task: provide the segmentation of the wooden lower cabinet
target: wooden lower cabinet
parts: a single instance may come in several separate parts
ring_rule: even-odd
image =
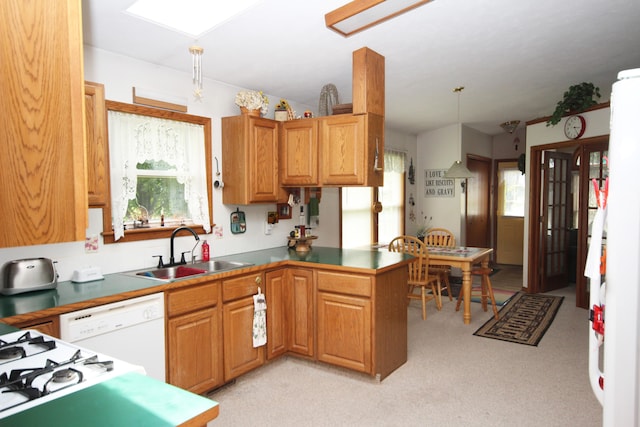
[[[316,357],[320,361],[366,373],[379,379],[383,379],[407,361],[407,317],[406,294],[407,270],[405,265],[374,275],[318,270],[316,277],[317,292],[316,297],[317,312],[316,321],[317,344]]]
[[[32,329],[56,338],[60,338],[59,316],[52,316],[50,317],[42,318],[13,324],[11,325],[20,329]]]
[[[168,383],[195,393],[200,393],[210,390],[223,383],[222,366],[222,328],[219,302],[220,282],[213,282],[168,292],[166,298],[166,306],[168,318],[167,325],[167,352],[168,356],[167,379]]]
[[[254,302],[253,298],[262,282],[263,273],[241,276],[223,281],[223,336],[224,358],[224,380],[228,381],[263,365],[265,361],[265,346],[253,348],[253,332]]]
[[[318,307],[317,323],[318,339],[318,360],[351,369],[367,373],[371,372],[372,362],[371,333],[371,302],[368,298],[345,295],[327,292],[319,292],[317,301]]]
[[[271,360],[285,353],[290,352],[305,356],[314,356],[314,341],[313,274],[312,270],[300,268],[286,268],[267,272],[266,276],[267,318],[267,359]]]

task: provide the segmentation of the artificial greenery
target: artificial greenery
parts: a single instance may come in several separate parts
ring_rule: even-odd
[[[551,117],[547,122],[547,126],[553,126],[560,122],[563,116],[568,113],[578,113],[583,111],[592,106],[598,104],[592,97],[600,98],[599,87],[595,87],[592,83],[583,82],[579,84],[571,86],[564,94],[562,100],[558,102],[555,110]]]

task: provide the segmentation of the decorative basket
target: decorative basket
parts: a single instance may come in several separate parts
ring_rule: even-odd
[[[241,113],[241,114],[246,115],[244,114],[251,116],[260,117],[261,113],[262,112],[258,109],[250,110],[245,107],[240,107]]]

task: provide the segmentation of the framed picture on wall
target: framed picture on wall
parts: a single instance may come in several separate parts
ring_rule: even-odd
[[[291,208],[289,204],[285,203],[278,203],[277,206],[278,218],[281,219],[289,219],[292,217]]]

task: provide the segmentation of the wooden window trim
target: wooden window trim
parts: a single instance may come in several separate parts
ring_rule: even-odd
[[[209,215],[212,229],[215,224],[213,223],[212,160],[212,152],[211,119],[208,117],[198,116],[177,112],[107,100],[105,103],[107,111],[117,111],[167,119],[203,125],[204,129],[205,151],[205,168],[207,176],[207,190],[209,202]],[[103,230],[102,234],[105,244],[122,243],[155,239],[168,238],[176,227],[162,227],[125,230],[123,237],[118,240],[114,240],[114,233],[112,229],[112,213],[110,208],[103,208]],[[199,234],[205,234],[203,226],[192,224],[186,224]],[[111,200],[109,200],[109,207],[111,204]]]

